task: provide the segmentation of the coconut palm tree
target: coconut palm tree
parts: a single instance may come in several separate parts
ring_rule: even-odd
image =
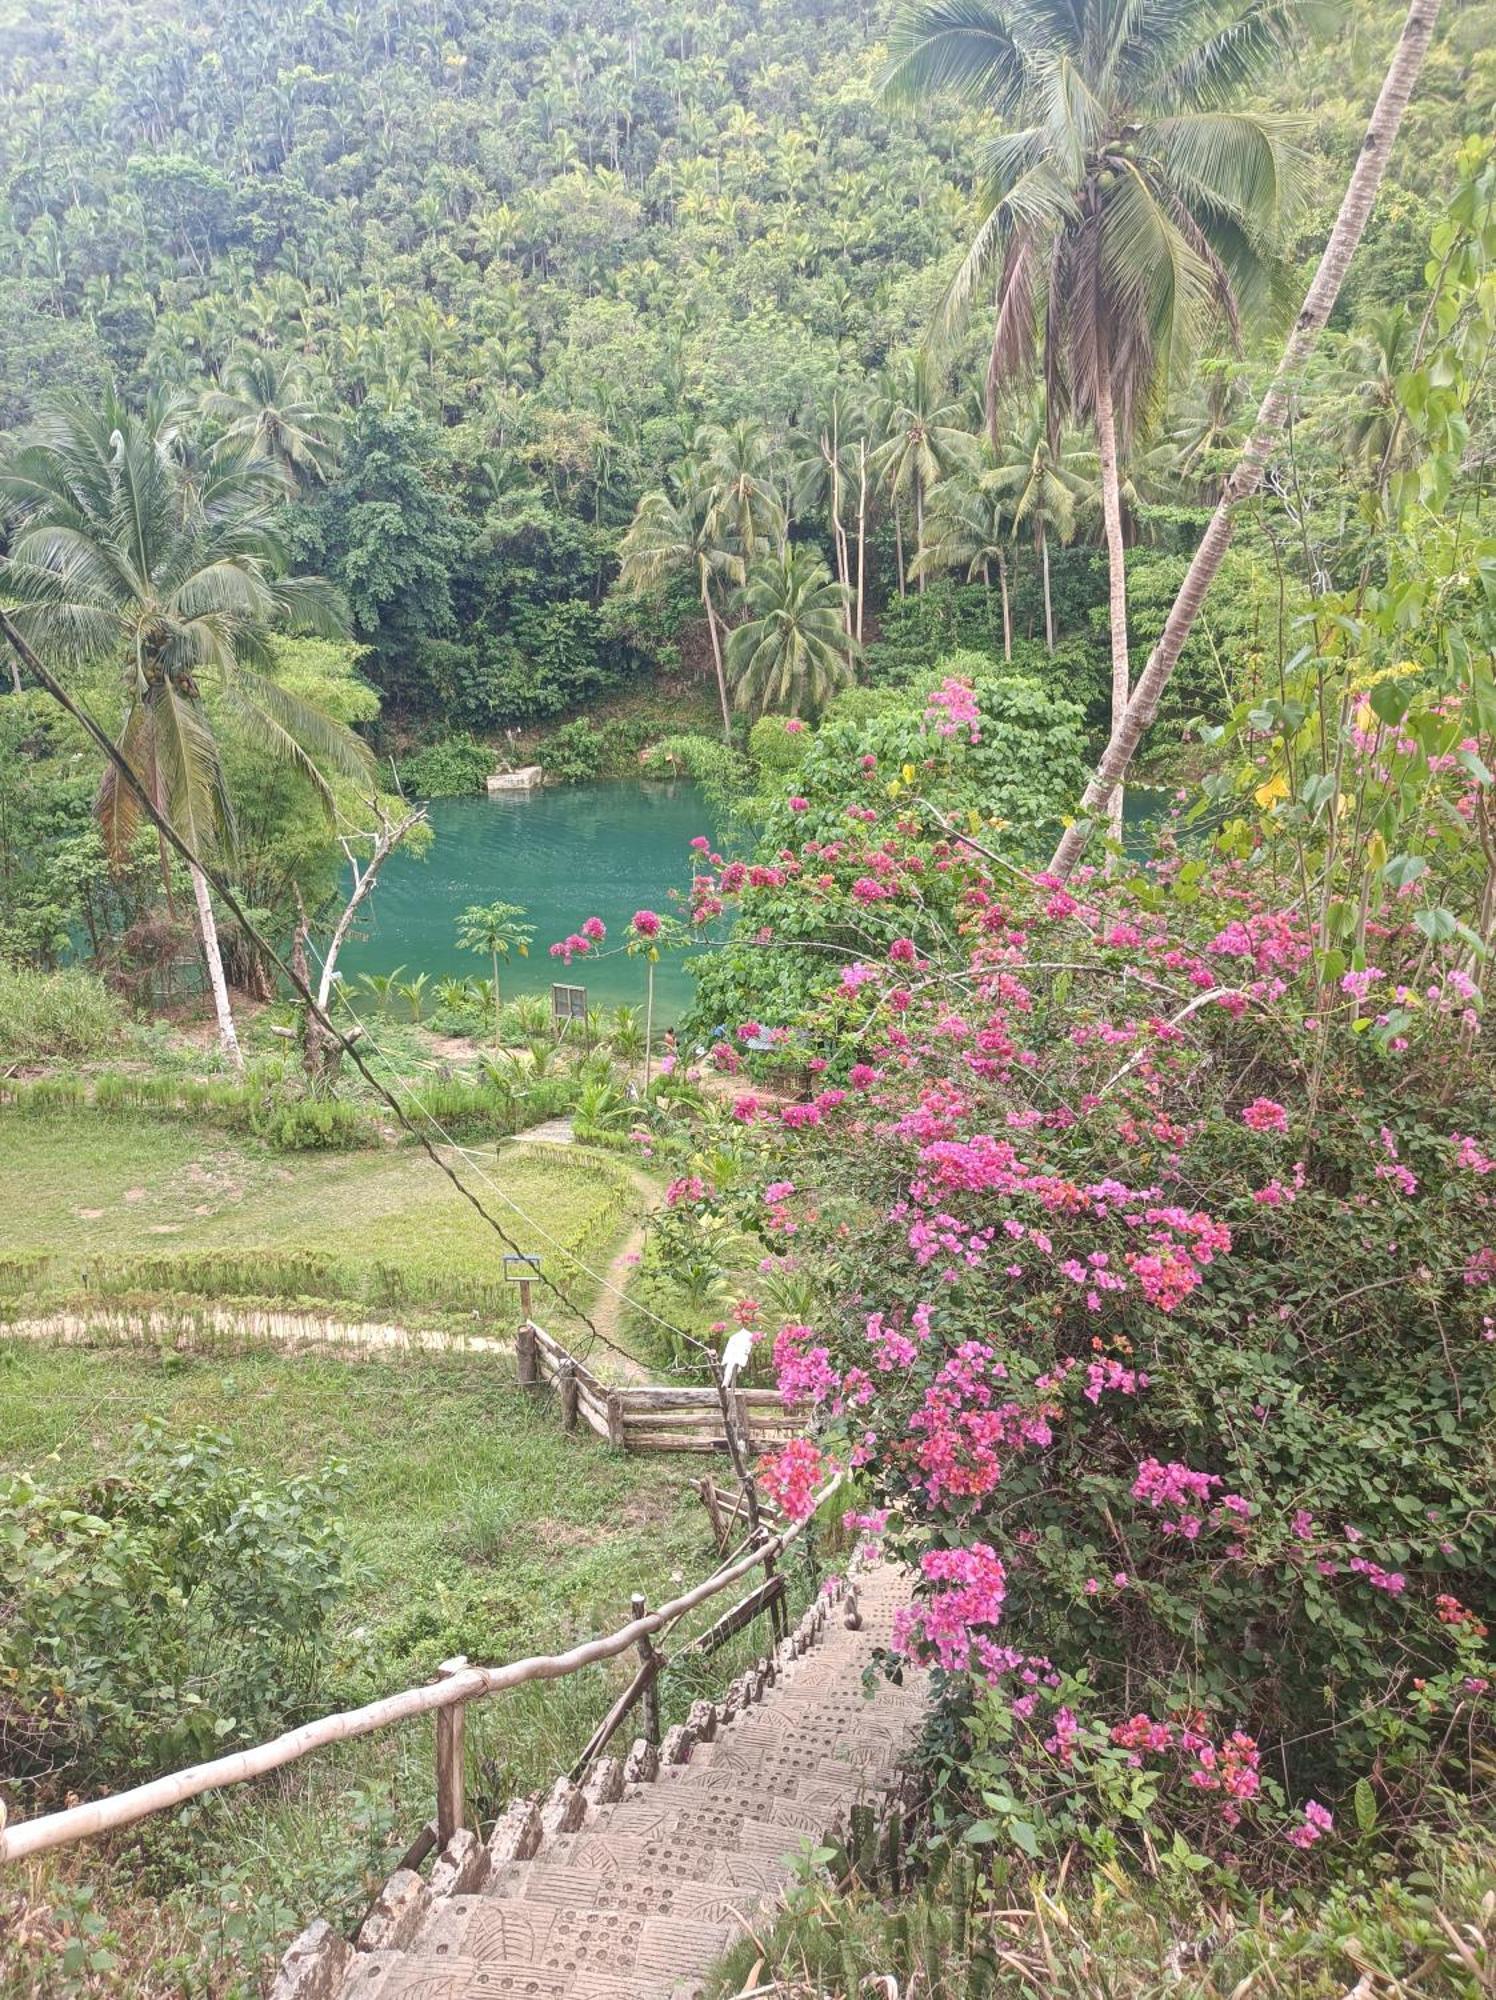
[[[1041,399],[1032,403],[1016,420],[1000,427],[990,478],[995,489],[1006,496],[1014,538],[1022,531],[1031,535],[1040,565],[1047,651],[1054,652],[1055,640],[1050,573],[1050,541],[1068,544],[1075,531],[1078,499],[1075,480],[1064,461],[1063,439],[1052,439]]]
[[[307,484],[325,480],[332,469],[342,433],[341,421],[315,406],[306,366],[294,357],[289,358],[246,347],[227,363],[222,386],[203,395],[204,412],[224,426],[226,437],[246,443],[277,467],[288,491],[294,494]]]
[[[1117,472],[1119,450],[1158,413],[1165,393],[1216,324],[1235,334],[1244,308],[1264,298],[1280,216],[1301,179],[1301,158],[1287,120],[1240,107],[1239,98],[1267,74],[1316,0],[1162,0],[1147,6],[1108,0],[918,0],[896,34],[887,91],[907,101],[952,91],[976,105],[993,123],[981,160],[983,214],[945,301],[947,318],[957,318],[995,285],[996,311],[988,374],[989,419],[1004,385],[1030,378],[1042,358],[1052,436],[1070,413],[1093,428],[1098,449],[1108,563],[1114,726],[1125,710],[1129,691],[1124,550]]]
[[[773,706],[798,713],[817,714],[836,691],[851,680],[853,644],[845,630],[846,588],[833,581],[823,561],[804,548],[786,547],[753,568],[737,602],[745,617],[727,641],[727,668],[737,708],[761,715]]]
[[[233,819],[215,725],[239,725],[262,749],[295,767],[332,806],[327,770],[367,782],[373,767],[367,749],[350,731],[272,678],[271,634],[278,625],[338,636],[347,628],[338,596],[320,579],[290,579],[274,520],[284,491],[275,468],[242,440],[225,440],[206,454],[195,453],[183,427],[192,407],[180,399],[157,399],[138,415],[109,395],[100,406],[61,396],[45,407],[31,437],[0,469],[0,495],[15,524],[9,553],[0,563],[0,596],[20,633],[41,654],[74,671],[104,664],[121,670],[125,705],[117,746],[153,800],[195,854],[205,857],[232,846]],[[226,1058],[242,1067],[206,877],[195,864],[190,872],[205,963]],[[111,859],[123,860],[140,823],[139,801],[110,764],[100,784],[95,810]],[[205,680],[217,695],[212,711],[204,698]]]
[[[1411,0],[1322,255],[1236,463],[1222,487],[1215,508],[1125,712],[1114,720],[1111,738],[1081,801],[1081,810],[1061,836],[1048,871],[1067,878],[1085,850],[1093,815],[1120,797],[1126,771],[1158,709],[1159,702],[1229,547],[1237,508],[1257,491],[1289,416],[1295,385],[1332,313],[1345,276],[1363,234],[1438,21],[1441,0]]]
[[[892,498],[898,559],[900,596],[904,595],[906,578],[902,539],[901,508],[906,500],[913,504],[916,535],[916,556],[923,547],[925,507],[929,493],[951,469],[968,460],[973,445],[960,402],[947,396],[941,371],[929,351],[921,351],[901,366],[885,372],[879,389],[878,414],[883,441],[874,456],[873,466]],[[922,571],[917,579],[922,592],[926,579]]]
[[[716,489],[719,515],[730,530],[743,561],[751,564],[765,548],[775,548],[783,541],[787,520],[776,482],[777,469],[771,440],[763,426],[746,419],[728,426],[704,425],[693,440],[693,454]]]
[[[620,584],[626,589],[652,588],[673,574],[690,574],[707,617],[726,743],[731,744],[731,723],[718,594],[743,582],[745,567],[723,514],[718,487],[700,465],[688,460],[672,485],[643,495],[620,549]]]

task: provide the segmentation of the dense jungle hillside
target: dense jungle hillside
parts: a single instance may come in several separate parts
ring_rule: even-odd
[[[749,424],[779,449],[815,430],[838,394],[883,438],[911,397],[901,380],[965,243],[979,158],[974,120],[949,98],[898,111],[879,96],[893,7],[778,0],[710,5],[528,4],[207,5],[47,0],[5,9],[0,244],[8,305],[0,335],[0,424],[22,427],[48,388],[220,391],[223,410],[275,411],[300,472],[296,549],[345,589],[387,709],[427,733],[493,732],[562,715],[674,659],[689,584],[673,607],[610,595],[619,542],[640,498],[678,468],[703,425]],[[1429,228],[1461,138],[1481,127],[1492,96],[1493,6],[1449,10],[1336,324],[1346,340],[1419,287]],[[1276,74],[1273,108],[1302,115],[1311,173],[1288,247],[1294,283],[1316,255],[1399,11],[1383,3],[1352,8],[1338,33]],[[1135,540],[1184,547],[1201,490],[1153,438],[1135,470]],[[917,496],[895,463],[869,509],[868,612],[898,593]],[[1095,523],[1083,517],[1073,549],[1055,548],[1055,617],[1081,655],[1093,634]],[[923,399],[945,430],[977,428],[984,335],[978,330]],[[1226,391],[1207,374],[1180,390],[1178,424],[1207,440]],[[1042,612],[1022,573],[1014,577],[1021,627],[1032,635]],[[699,630],[686,656],[706,661]]]

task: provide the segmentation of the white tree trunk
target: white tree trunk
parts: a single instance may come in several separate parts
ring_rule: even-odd
[[[998,567],[1003,627],[1004,661],[1011,664],[1012,654],[1012,630],[1008,575],[1005,553],[999,548],[998,555]]]
[[[859,440],[858,546],[856,596],[856,639],[859,647],[863,639],[867,482],[867,452],[865,440]]]
[[[730,710],[719,628],[710,593],[709,582],[702,585],[702,599],[708,620],[724,731],[724,741],[730,749],[732,740]]]
[[[1111,729],[1115,733],[1126,712],[1130,689],[1125,560],[1121,518],[1115,422],[1109,361],[1105,360],[1098,372],[1095,415],[1108,569],[1109,630],[1112,668]],[[1124,795],[1120,783],[1113,789],[1108,806],[1109,832],[1113,841],[1121,841]]]
[[[1157,709],[1164,689],[1229,546],[1236,507],[1256,491],[1282,431],[1297,382],[1336,301],[1344,276],[1361,238],[1440,11],[1440,0],[1412,0],[1397,46],[1369,122],[1337,219],[1249,438],[1224,489],[1157,642],[1084,797],[1076,821],[1065,832],[1048,866],[1061,879],[1069,875],[1085,848],[1093,816],[1106,807]]]
[[[1053,613],[1051,591],[1050,565],[1046,532],[1041,522],[1038,534],[1038,543],[1041,562],[1042,584],[1046,640],[1046,650],[1052,655],[1055,648]]]
[[[201,944],[216,1013],[221,1047],[232,1068],[243,1070],[244,1062],[233,1019],[208,884],[200,868],[194,865],[189,870],[196,906]]]

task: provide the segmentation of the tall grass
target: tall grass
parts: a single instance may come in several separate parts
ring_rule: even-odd
[[[118,1046],[126,1032],[126,1020],[118,1003],[97,977],[79,970],[46,973],[0,964],[0,1067],[54,1060],[76,1060],[98,1055]]]

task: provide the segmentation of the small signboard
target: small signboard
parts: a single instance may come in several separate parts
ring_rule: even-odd
[[[553,1022],[562,1033],[573,1022],[585,1024],[588,1016],[587,993],[585,986],[552,984],[552,1010]]]

